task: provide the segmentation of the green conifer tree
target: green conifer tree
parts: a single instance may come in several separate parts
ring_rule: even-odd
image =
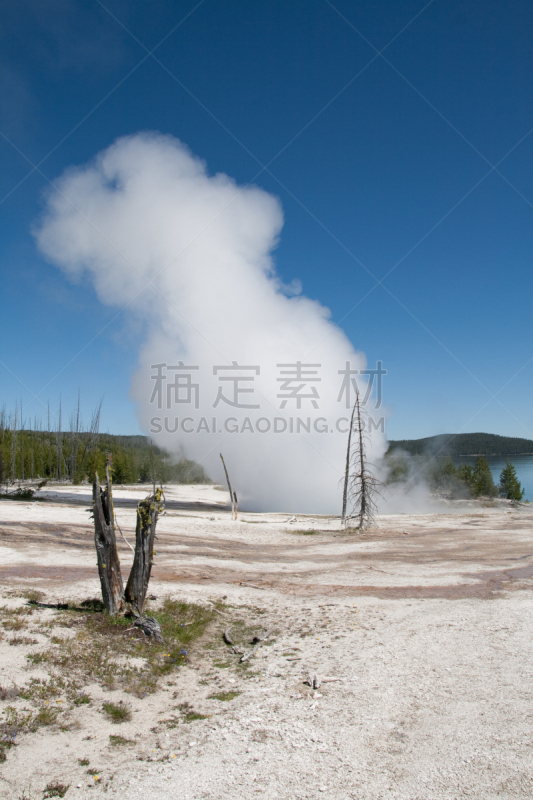
[[[500,494],[504,497],[511,500],[520,501],[523,499],[524,491],[517,477],[514,465],[507,459],[506,465],[503,469],[500,475],[500,482],[499,484]]]
[[[477,459],[474,469],[472,483],[472,488],[474,496],[482,496],[493,497],[498,494],[498,490],[494,483],[488,462],[480,455]]]

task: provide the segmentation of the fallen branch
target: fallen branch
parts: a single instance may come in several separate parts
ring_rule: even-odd
[[[228,626],[224,632],[223,635],[224,641],[229,645],[233,645],[234,643],[229,634],[229,632],[232,626]]]
[[[264,590],[265,587],[261,587],[253,584],[244,582],[240,582],[239,586],[246,586],[244,587],[254,588],[260,590]]]
[[[241,664],[242,663],[246,661],[254,655],[258,650],[260,646],[260,644],[256,644],[251,650],[246,653],[244,653],[240,659]]]

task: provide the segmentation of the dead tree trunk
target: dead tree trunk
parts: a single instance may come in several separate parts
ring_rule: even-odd
[[[220,458],[221,458],[224,469],[228,487],[230,498],[232,514],[232,517],[235,521],[237,518],[237,498],[236,493],[232,491],[232,489],[227,469],[225,463],[224,458],[220,452]]]
[[[103,602],[107,611],[111,615],[115,615],[123,609],[123,601],[124,593],[120,565],[116,543],[111,483],[109,472],[109,465],[106,465],[106,485],[104,489],[100,487],[98,476],[95,472],[93,487],[93,508],[95,531],[95,542]]]
[[[342,512],[341,517],[341,522],[344,527],[346,527],[347,519],[347,511],[348,491],[351,460],[351,443],[354,420],[354,416],[356,408],[354,404],[351,416],[347,447],[344,481],[343,492]]]
[[[154,493],[138,504],[137,511],[136,538],[134,561],[126,587],[125,594],[125,599],[136,615],[142,616],[143,608],[153,562],[155,533],[158,516],[163,507],[163,493],[161,489],[157,489]]]

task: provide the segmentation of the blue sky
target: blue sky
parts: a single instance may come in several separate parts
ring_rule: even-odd
[[[100,304],[89,281],[72,284],[38,253],[32,234],[52,181],[71,165],[83,164],[121,135],[152,129],[178,137],[215,172],[222,171],[244,184],[252,181],[281,198],[286,221],[274,259],[283,281],[301,279],[304,293],[326,305],[356,347],[366,352],[370,367],[379,359],[387,370],[383,396],[392,413],[387,428],[389,438],[416,438],[444,432],[481,431],[533,438],[533,352],[531,332],[533,229],[533,81],[531,72],[533,8],[516,0],[436,0],[427,4],[408,0],[223,2],[219,1],[130,3],[125,0],[28,2],[3,3],[0,209],[2,266],[0,333],[0,404],[11,408],[21,400],[27,416],[44,416],[46,401],[72,408],[79,388],[87,415],[104,394],[103,428],[118,434],[139,431],[128,387],[144,332],[133,318]]]

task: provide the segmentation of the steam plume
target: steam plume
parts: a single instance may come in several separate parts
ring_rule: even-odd
[[[354,349],[344,333],[329,320],[329,309],[281,284],[271,259],[284,221],[279,200],[256,186],[240,187],[225,174],[208,175],[205,165],[174,137],[145,133],[119,139],[87,166],[67,170],[51,193],[36,235],[40,250],[72,279],[87,270],[101,302],[122,307],[144,319],[148,330],[131,387],[141,427],[167,450],[201,462],[213,479],[224,481],[219,455],[222,449],[242,508],[338,514],[340,503],[339,480],[343,471],[346,423],[335,421],[348,416],[345,399],[339,397],[346,361],[355,370],[365,369],[365,357]],[[289,393],[300,381],[284,384],[283,366],[297,363],[322,365],[304,377],[321,379],[306,383],[300,403]],[[198,386],[197,396],[189,388],[190,402],[175,403],[176,398],[186,399],[187,389],[167,392],[177,373],[185,377],[187,370],[169,370],[181,363],[189,369],[189,382]],[[384,451],[384,435],[373,434],[372,457],[378,458]],[[234,399],[234,388],[250,390],[237,396],[237,402],[260,408],[240,408],[229,405],[224,398]],[[310,433],[302,425],[296,434],[296,417],[312,420]],[[236,361],[238,369],[213,371],[214,367],[230,367]],[[181,426],[185,417],[193,420],[184,426],[195,433],[186,433]],[[159,370],[161,392],[154,391]]]

